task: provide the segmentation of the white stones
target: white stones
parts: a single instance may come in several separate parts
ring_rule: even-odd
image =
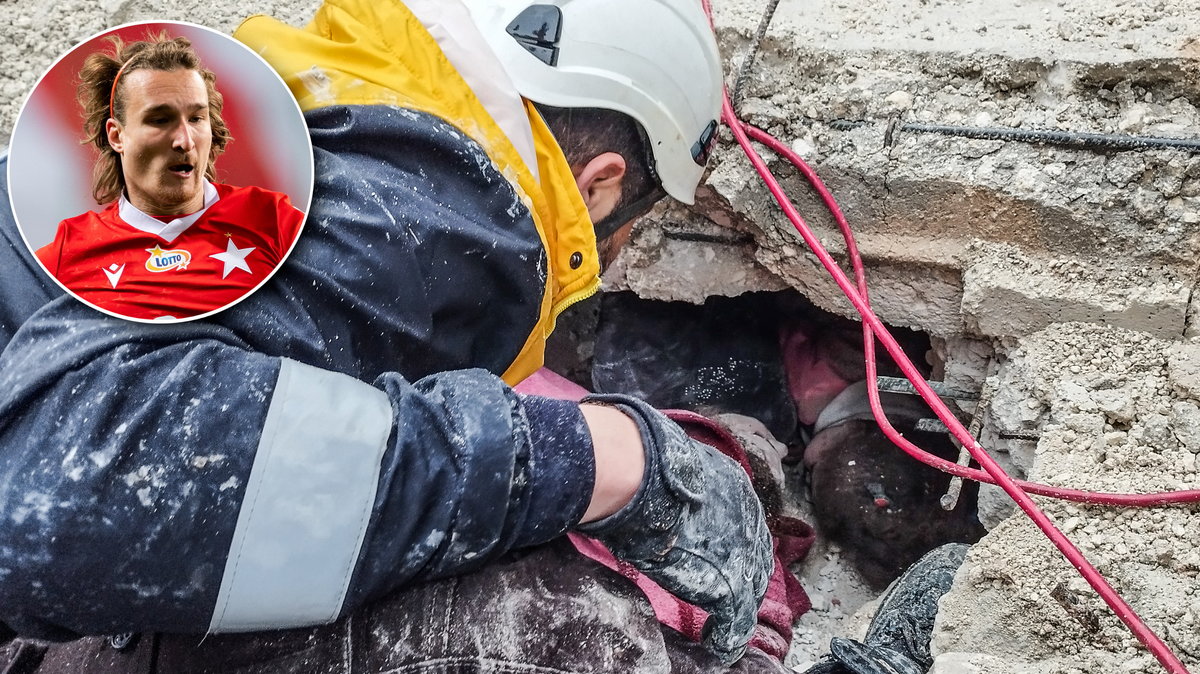
[[[1185,329],[1184,337],[1194,342],[1200,339],[1200,285],[1193,290],[1187,316],[1187,325]]]
[[[1168,356],[1168,376],[1171,383],[1180,393],[1195,400],[1200,401],[1200,344],[1194,343],[1178,343],[1171,347]]]
[[[1194,454],[1200,454],[1200,409],[1195,402],[1179,401],[1172,404],[1170,418],[1171,430],[1184,449]]]
[[[1146,161],[1141,157],[1130,152],[1124,152],[1124,154],[1112,156],[1104,165],[1104,178],[1118,187],[1124,187],[1143,173],[1146,169]]]
[[[1110,422],[1116,422],[1127,423],[1132,421],[1135,413],[1133,400],[1129,392],[1119,389],[1107,389],[1092,392],[1092,397],[1100,411],[1104,413]]]
[[[914,101],[912,94],[902,90],[898,90],[887,96],[885,100],[891,110],[901,112],[906,111],[912,108]]]
[[[1139,133],[1144,129],[1149,112],[1148,106],[1140,103],[1135,103],[1127,108],[1122,115],[1117,125],[1120,131],[1132,133]]]
[[[974,125],[980,127],[987,127],[991,126],[995,123],[995,119],[993,115],[986,111],[978,112],[973,119]]]
[[[810,160],[816,155],[817,150],[810,136],[803,138],[799,138],[791,142],[790,149],[803,159]]]

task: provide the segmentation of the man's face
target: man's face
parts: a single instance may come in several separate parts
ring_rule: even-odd
[[[200,73],[194,70],[179,69],[171,71],[153,70],[136,70],[121,77],[121,87],[125,100],[124,125],[110,119],[107,126],[109,143],[120,155],[128,198],[134,206],[151,215],[182,215],[201,210],[204,201],[203,179],[209,159],[212,139],[206,85]]]

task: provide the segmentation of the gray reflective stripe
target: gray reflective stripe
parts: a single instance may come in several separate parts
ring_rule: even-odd
[[[302,626],[330,622],[339,614],[365,534],[377,490],[380,463],[392,425],[391,407],[386,394],[353,378],[284,359],[282,364],[242,503],[209,631],[226,632]]]

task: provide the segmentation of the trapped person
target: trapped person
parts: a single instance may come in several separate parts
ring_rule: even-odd
[[[53,241],[36,252],[40,261],[68,290],[95,306],[124,317],[143,319],[187,318],[216,310],[235,302],[261,284],[286,257],[300,231],[304,218],[285,195],[258,187],[236,187],[213,182],[216,160],[233,139],[222,116],[223,100],[213,72],[205,68],[188,39],[164,34],[127,44],[114,35],[112,53],[91,53],[79,74],[78,101],[83,111],[85,139],[99,151],[93,171],[93,198],[106,208],[62,220]]]
[[[545,338],[559,312],[599,287],[597,238],[620,237],[633,216],[666,193],[691,202],[714,138],[723,87],[715,40],[699,4],[690,0],[565,0],[558,5],[509,0],[330,0],[302,30],[259,16],[246,21],[236,35],[278,69],[305,111],[316,155],[313,225],[274,278],[247,300],[208,319],[173,325],[114,320],[60,297],[24,316],[0,358],[0,621],[20,634],[56,639],[123,632],[160,633],[133,651],[159,671],[190,671],[156,659],[182,652],[211,671],[395,671],[399,667],[551,670],[577,651],[596,655],[591,671],[666,671],[676,659],[664,632],[633,640],[613,615],[650,616],[642,603],[620,614],[592,586],[616,587],[611,576],[561,578],[551,543],[570,530],[586,531],[667,590],[707,610],[702,667],[711,669],[743,656],[772,568],[772,545],[761,508],[741,467],[634,397],[608,396],[575,402],[514,393],[511,387],[541,367]],[[607,627],[507,608],[516,596],[598,609]],[[471,574],[525,578],[524,584],[473,583]],[[459,598],[483,590],[488,613]],[[456,639],[439,619],[469,622]],[[26,279],[0,286],[11,293],[33,285]],[[528,571],[504,575],[512,563]]]

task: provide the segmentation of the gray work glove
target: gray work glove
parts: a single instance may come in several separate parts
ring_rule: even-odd
[[[835,637],[831,641],[831,654],[822,662],[807,670],[804,674],[925,674],[928,669],[920,666],[906,655],[884,646],[876,645],[867,645],[854,640]]]
[[[950,589],[957,571],[965,559],[969,546],[961,543],[944,544],[925,554],[889,586],[862,642],[834,637],[831,642],[831,652],[822,662],[807,670],[804,674],[925,674],[932,667],[933,657],[930,651],[930,642],[939,601]]]
[[[620,559],[627,561],[672,594],[710,612],[703,630],[703,644],[728,664],[741,657],[757,623],[757,613],[773,569],[772,543],[760,504],[743,468],[713,448],[690,439],[678,425],[642,401],[623,395],[596,395],[581,402],[614,406],[637,422],[647,454],[643,483],[628,505],[607,518],[576,527],[580,531],[601,541]]]

